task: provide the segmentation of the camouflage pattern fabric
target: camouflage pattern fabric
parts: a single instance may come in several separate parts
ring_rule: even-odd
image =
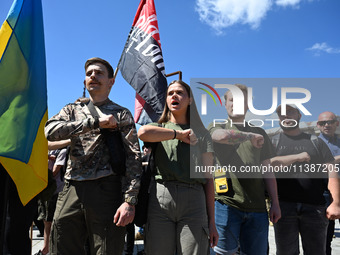
[[[45,135],[49,141],[55,141],[67,139],[71,139],[71,146],[69,158],[65,175],[65,179],[79,181],[93,180],[108,176],[113,174],[109,160],[109,152],[99,128],[95,128],[95,119],[93,119],[85,101],[66,105],[61,111],[46,122],[45,129]],[[141,172],[141,164],[139,144],[135,125],[132,114],[125,108],[108,99],[99,105],[95,104],[102,113],[114,115],[118,122],[118,128],[121,133],[126,153],[126,174],[123,178],[123,190],[125,197],[132,196],[137,196],[140,184],[139,179]]]

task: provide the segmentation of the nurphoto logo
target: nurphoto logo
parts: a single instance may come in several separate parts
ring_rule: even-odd
[[[214,88],[220,89],[218,88],[226,89],[230,90],[233,96],[233,114],[243,114],[245,109],[244,108],[244,102],[247,100],[248,106],[250,112],[256,115],[269,115],[275,112],[278,105],[278,87],[272,87],[272,104],[270,108],[265,110],[260,110],[255,108],[253,102],[253,87],[248,87],[248,93],[247,99],[243,98],[245,97],[241,89],[234,85],[228,84],[215,84],[214,87],[209,85],[209,88],[220,98]],[[281,87],[281,115],[286,115],[286,105],[294,105],[305,115],[312,115],[306,108],[303,104],[308,102],[311,98],[311,94],[309,90],[304,88],[294,87]],[[201,115],[207,115],[207,99],[206,94],[202,94],[201,99]],[[288,98],[287,95],[289,93],[296,93],[301,94],[305,97],[299,98]],[[199,88],[208,93],[213,99],[216,105],[216,101],[211,93],[205,89]],[[207,84],[199,82],[200,84],[208,86]]]

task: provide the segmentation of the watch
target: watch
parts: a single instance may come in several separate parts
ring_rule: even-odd
[[[136,205],[138,201],[137,202],[137,197],[133,196],[128,196],[130,197],[125,198],[125,202],[126,202],[131,205]]]

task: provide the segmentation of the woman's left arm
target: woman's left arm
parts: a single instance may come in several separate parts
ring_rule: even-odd
[[[215,199],[214,194],[214,187],[212,175],[207,177],[207,182],[204,184],[204,188],[206,200],[206,205],[208,217],[210,243],[211,248],[212,247],[216,246],[219,238],[218,233],[216,229],[215,222],[215,207],[214,203]],[[213,164],[213,153],[209,152],[207,152],[202,154],[203,165],[206,166],[212,166]]]

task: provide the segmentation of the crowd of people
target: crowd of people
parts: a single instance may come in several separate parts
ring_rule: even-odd
[[[49,142],[49,170],[57,185],[50,197],[38,200],[39,216],[44,222],[44,246],[37,255],[78,254],[123,254],[126,232],[128,236],[125,255],[133,253],[135,204],[139,203],[137,197],[142,169],[142,160],[139,143],[140,138],[153,153],[155,169],[150,188],[147,222],[144,227],[146,254],[209,254],[211,248],[218,254],[239,254],[255,255],[268,254],[268,231],[269,219],[274,225],[277,255],[290,255],[299,254],[299,234],[301,238],[304,254],[331,254],[330,244],[334,233],[334,220],[340,218],[340,189],[338,172],[340,159],[340,140],[335,133],[339,122],[333,112],[324,112],[319,115],[317,125],[321,133],[319,137],[302,132],[298,126],[302,115],[295,105],[287,105],[286,113],[282,114],[281,105],[276,109],[282,132],[270,138],[263,129],[251,126],[244,121],[248,106],[246,101],[243,114],[233,114],[233,94],[229,90],[224,94],[226,111],[230,122],[220,124],[212,123],[206,128],[200,119],[190,86],[180,80],[171,81],[167,89],[164,110],[158,122],[142,126],[137,132],[133,118],[129,110],[109,100],[110,91],[115,81],[111,64],[100,58],[92,58],[86,61],[84,86],[89,93],[89,99],[77,101],[67,105],[57,114],[49,119],[45,126],[45,134]],[[249,174],[238,172],[227,172],[203,173],[194,179],[191,175],[197,165],[204,166],[221,165],[233,165],[238,169],[242,166],[289,166],[296,170],[288,174],[269,172],[256,172]],[[17,214],[26,213],[27,217],[19,222],[14,222],[15,216],[8,211],[8,217],[15,226],[22,224],[27,232],[37,207],[35,198],[27,206],[16,209],[9,204],[9,210],[16,210]],[[14,249],[13,233],[7,228],[5,254],[29,255],[26,243]],[[247,89],[245,85],[235,84],[243,93],[247,99]],[[320,164],[324,170],[318,176],[312,170]],[[27,240],[23,233],[22,240]]]

